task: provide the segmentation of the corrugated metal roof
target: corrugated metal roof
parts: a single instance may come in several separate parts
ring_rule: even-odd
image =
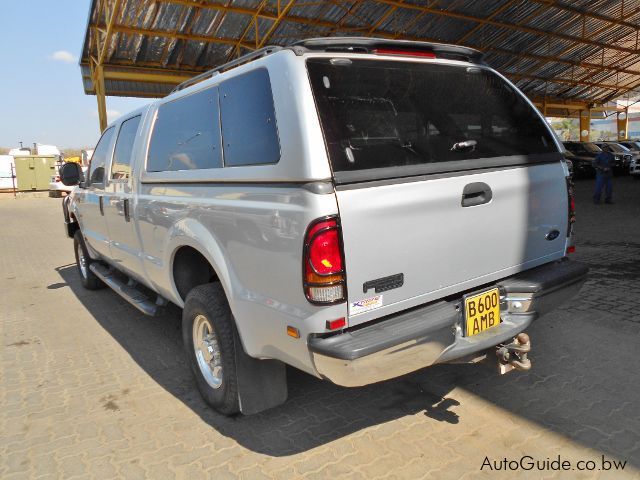
[[[81,61],[85,93],[96,93],[90,70],[100,64],[105,70],[105,94],[127,96],[164,96],[183,78],[198,74],[264,45],[287,45],[304,38],[330,36],[369,36],[442,42],[469,46],[485,52],[487,62],[510,78],[529,96],[579,100],[597,103],[629,95],[634,96],[640,87],[640,58],[638,54],[638,31],[640,24],[640,2],[612,0],[495,0],[488,2],[469,0],[364,0],[360,1],[260,0],[92,0]]]

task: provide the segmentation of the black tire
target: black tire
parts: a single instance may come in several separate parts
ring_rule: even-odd
[[[196,287],[189,292],[186,299],[182,317],[182,330],[184,347],[188,362],[194,375],[198,389],[206,403],[224,415],[233,415],[239,412],[239,402],[234,338],[235,332],[235,323],[222,286],[218,283],[211,283]],[[194,340],[194,323],[203,321],[200,317],[205,317],[213,328],[219,350],[219,361],[222,367],[221,382],[219,386],[214,388],[206,378],[198,362]]]
[[[97,290],[105,287],[105,285],[89,268],[90,264],[94,262],[89,256],[85,242],[80,230],[77,230],[74,235],[74,249],[77,269],[83,286],[84,287],[89,290]],[[84,269],[81,264],[81,260],[79,251],[81,249],[84,261]]]

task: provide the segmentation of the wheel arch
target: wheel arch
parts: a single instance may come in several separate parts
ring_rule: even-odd
[[[210,280],[219,281],[225,292],[228,301],[233,311],[233,299],[234,289],[230,267],[216,237],[200,223],[192,219],[184,219],[175,225],[167,234],[168,244],[165,251],[168,252],[168,258],[165,263],[167,266],[166,271],[169,277],[167,284],[172,292],[174,298],[173,300],[179,307],[183,307],[189,290],[202,283],[197,283],[197,273],[195,279],[187,277],[187,280],[175,277],[176,268],[182,268],[195,265],[196,259],[204,259],[210,269]]]

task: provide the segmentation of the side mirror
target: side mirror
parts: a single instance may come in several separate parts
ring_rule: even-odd
[[[70,162],[63,164],[59,171],[60,178],[62,183],[67,186],[74,186],[79,184],[83,179],[83,173],[81,167],[78,163],[73,162]]]

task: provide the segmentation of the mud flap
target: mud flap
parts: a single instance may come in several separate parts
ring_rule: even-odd
[[[277,360],[260,360],[253,358],[246,354],[236,331],[235,330],[234,339],[237,381],[240,410],[243,415],[251,415],[277,406],[285,402],[288,395],[285,364]]]

